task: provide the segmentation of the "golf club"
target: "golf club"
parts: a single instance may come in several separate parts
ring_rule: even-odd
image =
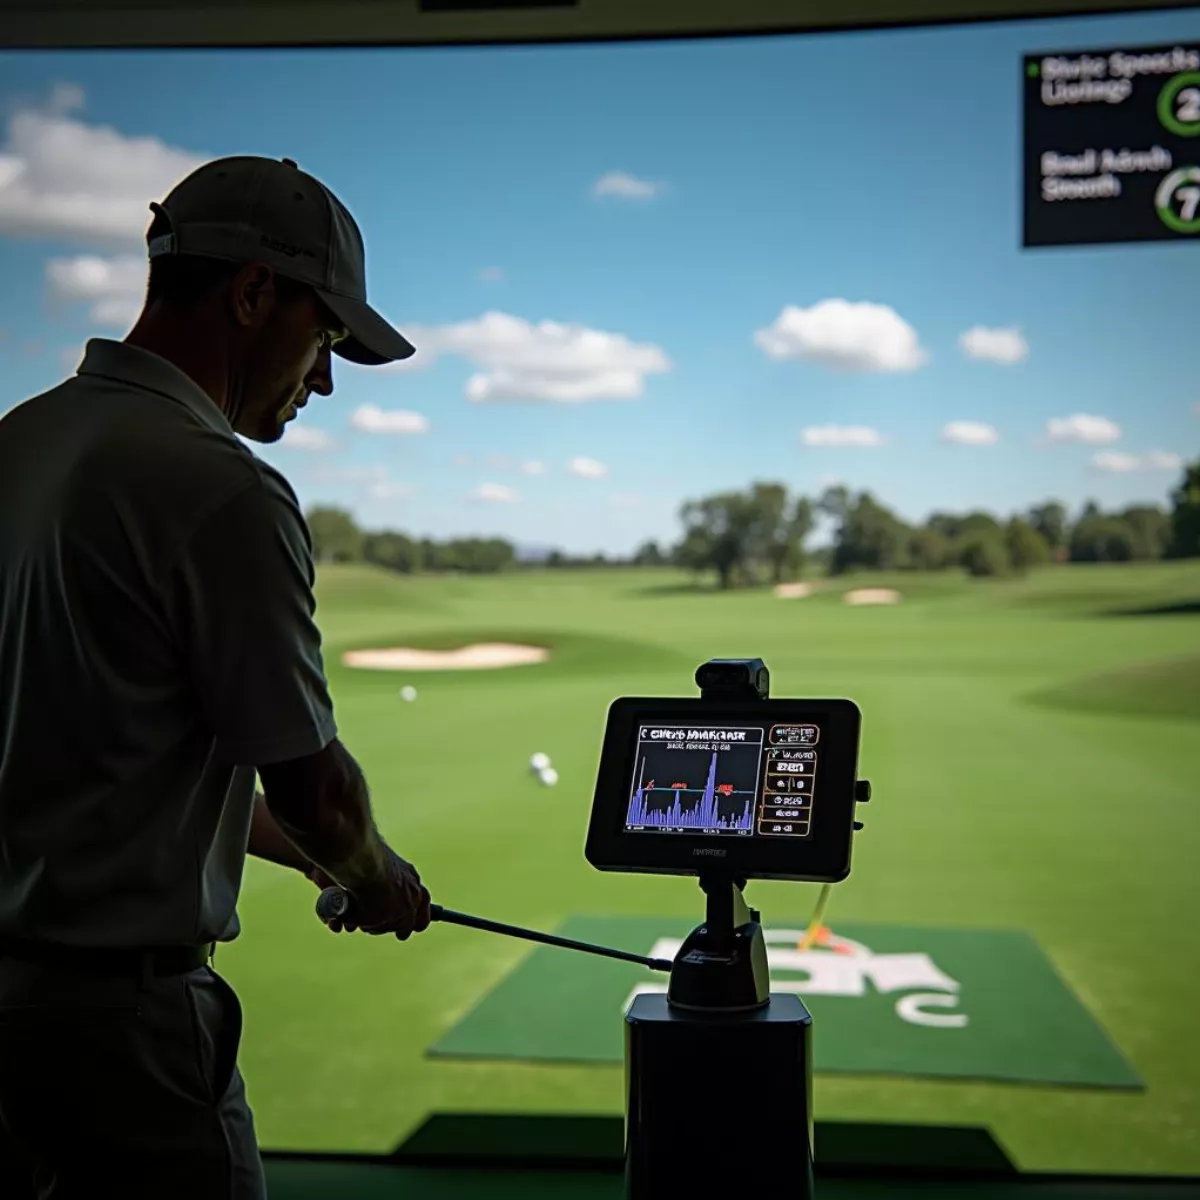
[[[431,920],[454,924],[540,943],[635,963],[658,971],[671,972],[672,961],[647,957],[522,928],[454,911],[434,903],[431,907]],[[323,889],[317,901],[315,910],[322,921],[345,919],[352,907],[352,898],[346,890],[339,887]]]

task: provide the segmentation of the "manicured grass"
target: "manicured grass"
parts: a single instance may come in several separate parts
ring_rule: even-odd
[[[1193,1014],[1200,1009],[1200,823],[1195,812],[1200,751],[1195,722],[1200,564],[1046,569],[1022,580],[978,582],[953,574],[824,580],[810,599],[698,591],[673,571],[529,572],[493,578],[403,579],[356,567],[321,570],[318,611],[342,737],[364,766],[384,833],[420,868],[436,899],[450,907],[546,929],[573,913],[702,914],[702,896],[688,880],[599,874],[584,862],[582,850],[606,705],[618,694],[694,694],[693,669],[710,656],[763,656],[776,695],[852,696],[864,711],[862,772],[875,786],[850,879],[835,890],[829,919],[1028,929],[1148,1083],[1142,1095],[855,1077],[817,1077],[815,1100],[822,1118],[986,1123],[1026,1169],[1200,1172],[1200,1044]],[[470,930],[437,926],[409,943],[327,934],[312,915],[313,888],[290,873],[251,861],[241,907],[244,935],[217,958],[245,1002],[243,1065],[264,1146],[285,1149],[388,1150],[432,1110],[621,1112],[622,1070],[428,1060],[424,1049],[533,948]],[[479,640],[523,640],[552,647],[546,665],[472,673],[391,674],[342,667],[340,652],[364,646],[453,645]],[[750,898],[774,922],[807,918],[816,890],[802,885],[752,884]],[[848,608],[840,593],[858,585],[898,587],[906,599],[892,607]],[[561,783],[545,790],[527,772],[530,753],[550,753]],[[417,703],[402,704],[396,692],[409,681],[420,689]],[[1013,1021],[1021,1020],[1021,996],[1012,995]]]

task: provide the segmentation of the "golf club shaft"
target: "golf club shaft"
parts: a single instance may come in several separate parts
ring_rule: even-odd
[[[672,964],[669,960],[651,958],[493,921],[448,909],[434,903],[431,907],[431,920],[460,925],[502,935],[635,963],[656,970],[670,972]],[[339,888],[329,888],[322,892],[317,902],[317,913],[324,920],[344,918],[348,915],[351,904],[349,894]]]

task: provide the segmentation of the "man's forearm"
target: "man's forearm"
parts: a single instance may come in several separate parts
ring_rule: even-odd
[[[248,847],[249,853],[254,856],[276,864],[293,868],[306,873],[314,866],[305,854],[287,837],[269,810],[264,795],[256,792]]]
[[[267,768],[260,776],[270,807],[269,814],[276,829],[296,850],[342,886],[353,891],[383,883],[387,878],[388,850],[374,824],[368,790],[360,768],[338,742],[332,752],[318,755],[316,778],[306,778],[288,766]]]

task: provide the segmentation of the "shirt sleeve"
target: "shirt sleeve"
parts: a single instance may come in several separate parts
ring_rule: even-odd
[[[324,672],[320,636],[316,623],[311,536],[292,492],[264,473],[211,514],[183,547],[169,578],[171,617],[202,714],[214,734],[216,758],[226,763],[258,767],[318,753],[337,735],[333,709]]]

